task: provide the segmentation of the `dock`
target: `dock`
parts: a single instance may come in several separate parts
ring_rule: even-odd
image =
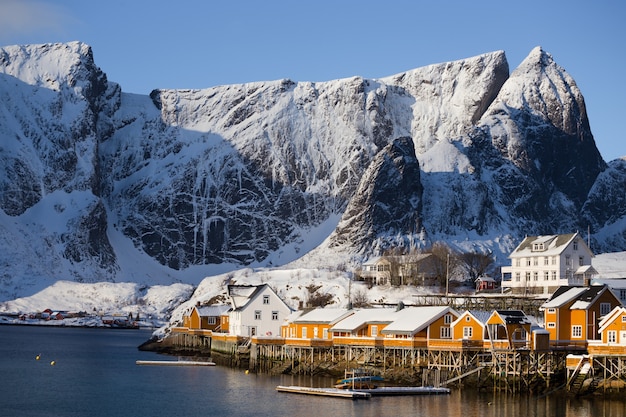
[[[334,388],[320,388],[296,386],[277,386],[276,390],[280,392],[294,393],[299,394],[333,397],[353,399],[368,399],[372,396],[370,393],[357,391]]]
[[[438,387],[414,386],[402,387],[385,386],[369,389],[355,389],[355,391],[367,393],[373,396],[401,396],[424,395],[443,395],[450,394],[450,388]]]
[[[204,361],[184,361],[186,360],[178,361],[162,361],[152,360],[154,361],[146,360],[137,360],[135,365],[145,365],[168,366],[216,366],[216,363],[212,362]]]

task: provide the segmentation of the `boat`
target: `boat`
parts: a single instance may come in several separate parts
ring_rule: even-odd
[[[385,380],[380,376],[368,374],[362,370],[346,370],[343,379],[338,379],[335,388],[357,392],[369,393],[372,396],[387,396],[410,395],[433,395],[450,394],[450,389],[445,387],[423,386],[379,386],[374,382],[381,382]]]
[[[354,369],[350,370],[346,370],[343,378],[337,380],[334,388],[343,389],[372,389],[377,388],[376,382],[380,382],[384,381],[384,378],[378,375],[372,375],[360,369]]]

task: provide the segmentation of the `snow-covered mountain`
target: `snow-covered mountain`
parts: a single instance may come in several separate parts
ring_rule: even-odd
[[[562,233],[590,229],[594,252],[626,251],[626,158],[605,163],[595,146],[581,93],[572,78],[539,46],[510,74],[504,51],[420,68],[380,79],[352,78],[316,83],[285,80],[221,86],[200,90],[155,90],[148,96],[126,94],[96,66],[90,46],[77,42],[62,44],[11,46],[0,50],[0,301],[32,294],[60,280],[84,282],[135,282],[143,284],[198,283],[204,278],[244,267],[293,265],[334,268],[348,265],[392,244],[424,246],[443,240],[456,247],[507,255],[525,234]]]

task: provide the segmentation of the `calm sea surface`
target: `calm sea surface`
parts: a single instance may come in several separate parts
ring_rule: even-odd
[[[137,346],[149,338],[148,331],[34,327],[0,325],[0,416],[271,416],[311,416],[326,417],[359,416],[457,416],[522,417],[545,416],[626,416],[626,401],[596,399],[584,400],[555,397],[508,396],[477,392],[470,388],[455,390],[448,396],[376,397],[369,400],[353,400],[307,396],[275,392],[276,385],[329,386],[333,380],[304,377],[255,375],[224,367],[178,367],[136,366],[135,360],[172,359],[154,353],[137,351]]]

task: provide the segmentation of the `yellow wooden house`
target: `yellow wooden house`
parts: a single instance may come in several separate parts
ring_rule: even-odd
[[[328,344],[332,344],[332,333],[329,329],[340,321],[355,313],[356,310],[340,308],[319,308],[308,311],[299,311],[292,314],[281,328],[281,335],[285,340],[285,344],[303,346]],[[326,343],[320,343],[320,341],[326,341]]]
[[[622,306],[616,307],[599,322],[599,327],[598,331],[600,339],[596,340],[591,340],[588,344],[588,353],[592,355],[626,355],[626,308]]]
[[[477,311],[472,312],[464,310],[456,320],[451,323],[452,341],[452,347],[457,350],[479,350],[483,349],[486,332],[486,322],[490,316],[489,312]]]
[[[226,315],[230,308],[228,305],[222,305],[204,306],[196,305],[190,312],[183,317],[183,326],[192,330],[202,330],[221,331],[223,316]]]
[[[619,299],[606,285],[595,285],[583,287],[561,287],[540,307],[544,313],[544,321],[545,327],[550,333],[550,343],[553,348],[562,349],[582,350],[586,349],[589,340],[597,340],[601,337],[598,332],[602,318],[609,314],[614,308],[622,305]]]
[[[407,307],[399,309],[390,317],[393,320],[379,332],[385,337],[384,342],[384,347],[399,347],[422,348],[433,347],[439,349],[448,347],[452,341],[451,323],[459,317],[459,313],[453,309],[447,306],[423,306],[419,307]]]
[[[486,326],[487,335],[485,348],[494,349],[518,349],[523,348],[528,350],[531,346],[531,329],[534,325],[522,310],[495,310],[485,322]]]
[[[394,320],[395,308],[368,308],[368,309],[356,310],[353,314],[346,317],[339,321],[330,328],[334,345],[382,346],[384,337],[382,336],[381,331]]]

